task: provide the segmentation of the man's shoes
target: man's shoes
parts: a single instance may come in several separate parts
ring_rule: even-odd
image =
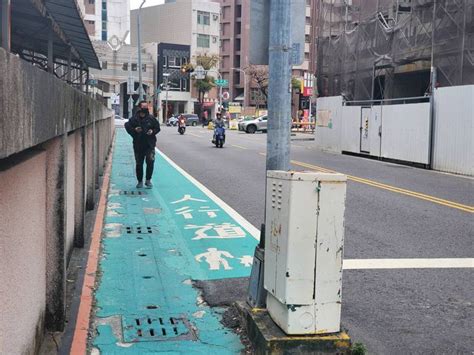
[[[143,188],[143,181],[142,183],[141,181],[137,183],[136,188]]]
[[[146,180],[145,184],[146,188],[147,188],[151,189],[153,186],[152,182],[150,181],[152,180]]]

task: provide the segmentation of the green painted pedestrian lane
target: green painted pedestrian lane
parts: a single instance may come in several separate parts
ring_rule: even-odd
[[[129,354],[156,353],[183,354],[237,354],[243,349],[238,336],[221,324],[222,309],[207,307],[192,284],[192,280],[210,280],[250,276],[253,252],[256,245],[255,232],[248,224],[157,150],[152,189],[136,189],[135,168],[131,139],[123,129],[117,127],[106,216],[102,238],[102,246],[93,320],[96,328],[91,344],[102,354],[124,353]]]

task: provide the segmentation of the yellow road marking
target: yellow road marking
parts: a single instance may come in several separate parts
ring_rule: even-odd
[[[375,181],[354,176],[350,175],[347,175],[348,180],[350,180],[375,187],[397,193],[417,198],[434,203],[449,207],[471,213],[474,213],[474,206],[470,206],[428,195],[413,191],[385,184]],[[304,167],[315,170],[331,173],[335,173],[335,171],[310,164],[292,160],[291,162],[292,164]]]
[[[474,213],[474,206],[470,206],[428,195],[417,192],[396,187],[371,180],[358,177],[350,175],[346,175],[348,179],[359,183],[364,184],[404,195],[413,197],[434,203],[466,212],[470,213]],[[336,171],[328,169],[311,164],[293,160],[291,160],[291,164],[323,172],[332,173],[336,173]],[[266,157],[266,153],[259,152],[259,154]]]
[[[236,145],[232,144],[231,146],[245,150],[249,149],[248,148],[238,145]]]

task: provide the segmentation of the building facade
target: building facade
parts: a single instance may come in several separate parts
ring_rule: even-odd
[[[183,113],[192,113],[196,111],[197,94],[193,88],[193,81],[188,74],[181,75],[178,71],[185,61],[195,63],[196,56],[203,55],[219,55],[220,45],[220,6],[218,2],[202,0],[177,0],[173,1],[167,0],[164,4],[143,8],[140,13],[141,35],[142,48],[153,57],[153,61],[156,67],[155,87],[164,86],[157,101],[163,116],[166,110],[169,115]],[[213,89],[205,97],[207,107],[212,116],[217,108],[217,90]],[[137,22],[138,10],[131,10],[131,45],[137,45]],[[218,68],[214,68],[208,74],[217,77]],[[166,90],[166,80],[169,81],[168,90]],[[166,100],[169,108],[164,107]],[[164,74],[169,74],[165,80]]]
[[[220,70],[223,76],[229,82],[228,89],[231,100],[241,102],[245,107],[250,106],[261,105],[261,95],[259,90],[248,73],[251,65],[249,61],[251,21],[250,20],[251,2],[244,0],[219,0],[221,4],[221,55]],[[313,69],[311,64],[315,55],[314,39],[315,19],[313,16],[315,0],[306,0],[305,23],[304,61],[301,65],[293,67],[292,76],[303,79],[308,72],[314,73]]]
[[[431,93],[431,68],[435,68],[437,73],[436,87],[467,85],[474,83],[474,62],[472,54],[474,50],[474,1],[458,1],[441,0],[437,1],[415,0],[408,1],[386,0],[357,0],[352,1],[332,0],[318,0],[318,47],[317,68],[319,93],[324,96],[333,96],[342,95],[349,100],[375,100],[425,96]]]
[[[120,39],[125,40],[130,30],[130,0],[79,0],[78,3],[82,13],[85,25],[91,39],[97,41],[107,41],[116,36]]]
[[[90,77],[93,81],[92,91],[97,93],[97,96],[101,96],[105,104],[109,107],[114,109],[117,115],[127,118],[130,113],[129,102],[130,92],[132,97],[132,105],[135,106],[139,99],[138,94],[139,79],[138,70],[138,51],[137,47],[124,44],[112,49],[109,43],[102,41],[93,41],[93,45],[101,63],[102,70],[90,70]],[[152,102],[154,98],[154,64],[151,56],[146,53],[142,53],[142,77],[145,99]],[[128,86],[133,84],[133,89]]]

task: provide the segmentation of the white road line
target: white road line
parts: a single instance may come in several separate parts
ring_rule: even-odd
[[[347,270],[404,269],[438,269],[461,268],[474,268],[474,258],[400,258],[396,259],[345,259],[343,262],[343,269]],[[258,241],[260,237],[260,231],[249,222],[236,211],[206,187],[183,169],[157,148],[156,151],[172,166],[211,199],[227,213],[238,223],[243,227]]]
[[[410,259],[405,258],[401,259],[345,259],[343,262],[343,270],[356,270],[379,269],[420,269],[424,268],[435,269],[460,268],[474,268],[474,258],[416,258]]]
[[[230,145],[232,146],[240,149],[247,150],[248,148],[238,145],[232,144]]]
[[[173,161],[167,156],[157,148],[155,148],[158,154],[159,154],[172,166],[186,178],[205,194],[211,199],[239,224],[249,232],[256,240],[260,240],[260,231],[249,222],[236,211],[201,183],[180,167]]]

